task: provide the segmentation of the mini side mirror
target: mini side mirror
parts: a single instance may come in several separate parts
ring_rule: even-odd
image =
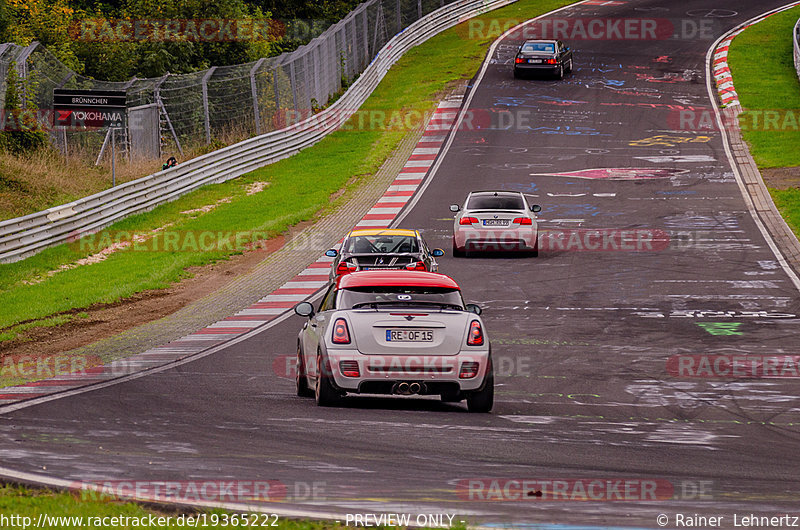
[[[530,208],[531,211],[537,213],[541,211],[542,209],[542,207],[540,205],[536,204],[535,205],[531,205]]]
[[[455,213],[456,212],[460,211],[460,206],[456,205],[458,204],[453,204],[451,205],[450,206],[450,211]]]
[[[334,249],[330,249],[325,252],[325,256],[330,257],[335,257],[338,255],[338,251]]]
[[[468,312],[471,312],[477,315],[479,315],[482,313],[482,309],[476,304],[466,304],[466,308]]]
[[[295,306],[294,310],[297,315],[304,317],[309,317],[314,314],[314,310],[312,304],[305,302],[301,302]]]
[[[437,248],[432,250],[432,255],[435,257],[439,257],[444,256],[445,252],[441,249]]]

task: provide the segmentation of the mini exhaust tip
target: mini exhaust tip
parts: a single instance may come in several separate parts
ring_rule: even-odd
[[[407,386],[409,387],[408,388],[409,392],[413,394],[417,394],[419,393],[421,389],[421,385],[418,383],[414,382]]]
[[[409,393],[409,384],[405,382],[402,382],[398,384],[396,388],[396,392],[400,394],[404,394],[404,395]]]

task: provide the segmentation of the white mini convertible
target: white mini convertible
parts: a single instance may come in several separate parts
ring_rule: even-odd
[[[493,405],[494,381],[490,344],[480,317],[481,309],[473,304],[465,304],[458,284],[446,275],[421,271],[356,271],[338,278],[328,289],[317,309],[305,301],[294,307],[297,314],[307,319],[297,339],[297,392],[299,396],[315,397],[318,405],[333,406],[344,394],[439,395],[443,401],[456,402],[466,399],[470,412],[489,412]]]

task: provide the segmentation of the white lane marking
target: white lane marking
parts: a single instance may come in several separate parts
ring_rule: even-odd
[[[54,386],[50,385],[46,386],[42,385],[43,386],[21,386],[4,388],[1,394],[33,394],[47,392],[54,392],[72,389],[74,386]]]
[[[319,275],[326,275],[328,271],[328,268],[318,268],[309,268],[305,269],[298,274],[298,276]],[[279,300],[274,300],[270,299],[264,301],[277,301]]]
[[[290,307],[262,308],[247,309],[240,311],[237,315],[247,316],[268,315],[277,315],[282,313],[286,311]]]
[[[441,150],[438,148],[418,148],[420,147],[416,148],[412,151],[412,156],[415,155],[436,155]]]
[[[369,214],[395,214],[399,212],[403,207],[388,207],[382,208],[378,207],[374,207],[368,211]]]
[[[655,163],[665,163],[674,162],[681,163],[704,162],[715,162],[716,159],[708,155],[666,155],[664,156],[656,156],[634,157],[636,159],[644,160]]]
[[[384,227],[392,220],[388,219],[378,219],[376,220],[361,220],[356,223],[357,228],[370,227]]]
[[[405,163],[404,167],[428,167],[433,164],[433,160],[409,160]]]
[[[240,328],[251,328],[258,327],[266,321],[256,320],[242,320],[240,321],[218,321],[206,327],[209,328],[229,328],[233,327]],[[287,308],[275,308],[285,310],[291,306],[287,306]]]

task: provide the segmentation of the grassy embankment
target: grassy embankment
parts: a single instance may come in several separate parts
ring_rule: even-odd
[[[746,111],[740,118],[744,138],[756,163],[761,171],[776,168],[798,168],[800,163],[800,83],[793,62],[792,34],[794,26],[800,16],[800,6],[774,15],[748,28],[733,40],[729,52],[729,63],[741,105]],[[770,186],[769,190],[777,207],[795,233],[800,237],[800,187],[791,187],[780,189]],[[778,111],[773,122],[765,121],[773,111]]]

